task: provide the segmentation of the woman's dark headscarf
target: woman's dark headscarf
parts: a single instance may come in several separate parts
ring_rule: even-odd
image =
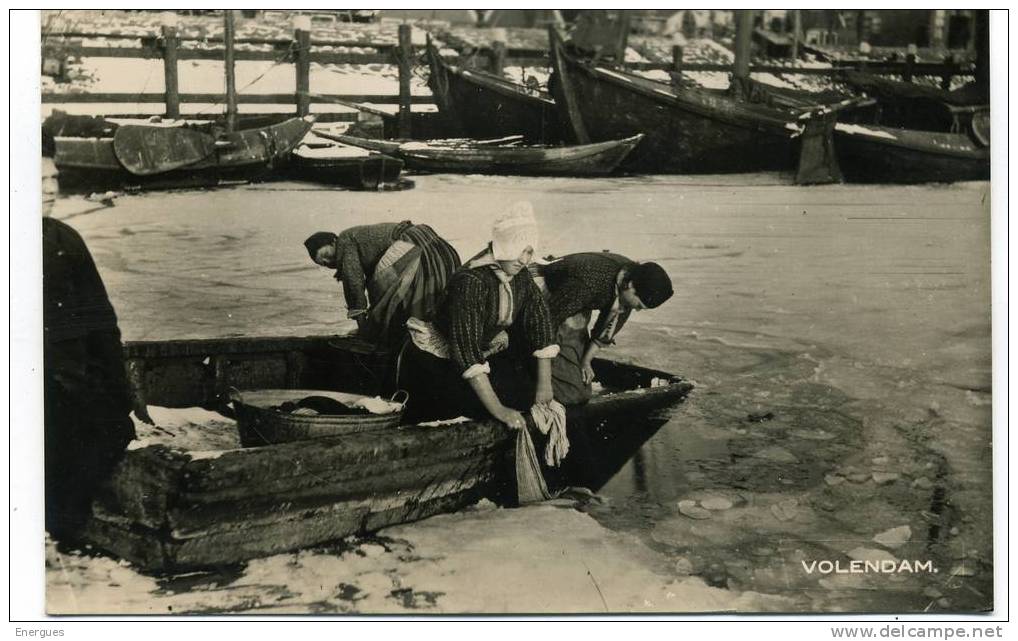
[[[670,298],[673,294],[671,279],[662,267],[656,263],[648,262],[637,265],[629,271],[629,280],[634,286],[636,295],[647,308],[655,308]]]
[[[337,239],[336,233],[321,231],[313,234],[306,239],[304,243],[312,260],[315,260],[317,252],[323,247],[335,243]]]

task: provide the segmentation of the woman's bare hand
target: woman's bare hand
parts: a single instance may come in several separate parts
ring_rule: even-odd
[[[495,413],[495,418],[506,425],[511,429],[516,430],[524,429],[526,425],[526,421],[521,413],[509,408],[503,407]]]

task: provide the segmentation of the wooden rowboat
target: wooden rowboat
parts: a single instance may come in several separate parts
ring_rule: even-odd
[[[809,164],[814,171],[804,172],[799,155],[806,149],[824,155],[838,110],[851,106],[853,101],[832,105],[811,105],[805,108],[783,107],[743,100],[729,92],[680,87],[648,79],[638,75],[585,62],[569,54],[559,33],[553,28],[550,32],[553,69],[556,75],[551,85],[553,95],[577,142],[617,139],[643,132],[647,137],[621,167],[626,170],[648,173],[720,173],[799,170],[798,182],[830,182],[840,179],[836,167],[825,167],[823,162]]]
[[[913,183],[985,180],[990,178],[990,148],[977,143],[967,134],[923,131],[840,123],[835,127],[835,149],[846,180],[853,182],[884,183]]]
[[[89,542],[145,569],[155,571],[221,565],[305,547],[462,508],[486,497],[498,499],[514,487],[508,468],[516,437],[505,426],[491,420],[414,425],[268,446],[195,452],[162,444],[130,449],[97,499],[84,536]],[[131,343],[125,346],[129,378],[137,401],[165,407],[203,407],[229,415],[229,388],[329,389],[368,394],[381,392],[390,358],[353,337],[228,339]],[[572,467],[559,480],[599,488],[667,419],[653,413],[683,400],[693,386],[671,374],[599,359],[593,366],[606,391],[585,406],[569,409],[569,433],[578,453],[583,438],[592,445],[589,457],[566,457]]]
[[[531,89],[496,75],[477,70],[461,68],[447,63],[429,41],[427,48],[429,71],[428,83],[439,109],[451,122],[459,124],[463,135],[480,139],[521,134],[528,144],[557,144],[566,140],[565,134],[555,101],[549,93]]]
[[[218,184],[222,180],[249,180],[267,175],[278,165],[285,163],[294,147],[304,138],[314,122],[313,117],[290,119],[278,124],[213,136],[200,131],[177,127],[134,125],[123,125],[117,128],[112,138],[90,138],[56,137],[54,159],[61,188],[94,190],[100,187],[127,187],[138,186],[151,188]]]
[[[408,169],[432,173],[453,173],[544,176],[599,176],[612,174],[632,151],[639,145],[644,135],[638,134],[625,139],[588,144],[555,147],[543,146],[491,145],[485,141],[458,141],[451,144],[443,141],[421,142],[392,142],[316,131],[320,136],[395,156],[404,161]]]
[[[354,189],[375,190],[397,182],[405,162],[392,156],[345,145],[327,144],[321,145],[304,143],[292,152],[292,161],[289,166],[289,175],[297,179],[342,186]]]

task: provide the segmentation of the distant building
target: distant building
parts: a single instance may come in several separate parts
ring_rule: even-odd
[[[944,47],[954,49],[966,49],[974,46],[975,30],[975,10],[915,9],[895,9],[891,10],[801,10],[805,41],[820,44],[856,45],[864,41],[874,46],[903,47],[912,44],[922,47]]]

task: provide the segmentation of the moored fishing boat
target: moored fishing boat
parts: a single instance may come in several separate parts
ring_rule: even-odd
[[[552,93],[576,140],[580,142],[623,138],[643,131],[647,137],[623,165],[623,169],[649,173],[722,173],[764,171],[798,171],[797,182],[830,182],[839,178],[836,167],[830,166],[827,149],[837,111],[855,104],[853,100],[828,105],[816,104],[801,107],[772,105],[747,101],[730,92],[680,87],[648,79],[638,75],[584,61],[570,54],[557,30],[551,29],[552,63],[556,76],[552,84]],[[804,150],[821,159],[811,158],[804,164],[800,158]]]
[[[639,145],[644,135],[638,134],[625,139],[581,145],[555,146],[525,146],[514,143],[505,145],[483,141],[426,141],[403,142],[383,141],[322,132],[321,136],[395,156],[403,160],[408,169],[433,173],[454,173],[547,176],[599,176],[612,174],[632,151]]]
[[[990,146],[974,141],[970,134],[923,131],[866,125],[839,123],[835,129],[835,148],[840,166],[847,180],[852,182],[903,183],[947,182],[990,179]]]
[[[485,497],[498,499],[514,486],[508,468],[516,436],[496,421],[463,421],[404,426],[259,447],[219,446],[196,450],[174,445],[173,433],[161,443],[130,448],[95,504],[85,537],[91,543],[148,570],[165,570],[225,564],[306,547],[466,507]],[[376,395],[382,388],[389,356],[352,337],[225,339],[134,343],[125,346],[129,376],[137,403],[166,407],[202,407],[223,414],[191,429],[207,429],[218,443],[229,442],[231,389],[273,388],[339,390]],[[569,457],[560,481],[600,487],[666,419],[653,413],[683,400],[693,386],[674,375],[601,359],[593,366],[605,390],[585,406],[569,409],[569,440],[586,439],[594,453]]]
[[[428,84],[439,108],[451,121],[460,125],[463,134],[473,138],[488,138],[522,134],[525,142],[532,144],[556,144],[567,140],[555,101],[550,94],[538,89],[532,89],[499,76],[481,71],[451,65],[442,58],[437,48],[429,42],[427,49],[429,72]]]
[[[56,137],[54,159],[61,188],[94,190],[101,186],[137,186],[150,188],[217,184],[220,180],[247,180],[265,176],[277,166],[287,161],[292,150],[305,136],[314,122],[313,117],[289,119],[278,124],[233,132],[223,132],[216,136],[192,128],[151,125],[120,125],[109,138]]]
[[[953,91],[913,83],[894,80],[858,71],[844,71],[841,79],[850,87],[875,99],[875,103],[871,109],[860,110],[847,120],[860,123],[909,129],[947,132],[965,130],[976,113],[989,111],[989,94],[986,88],[973,83]]]

